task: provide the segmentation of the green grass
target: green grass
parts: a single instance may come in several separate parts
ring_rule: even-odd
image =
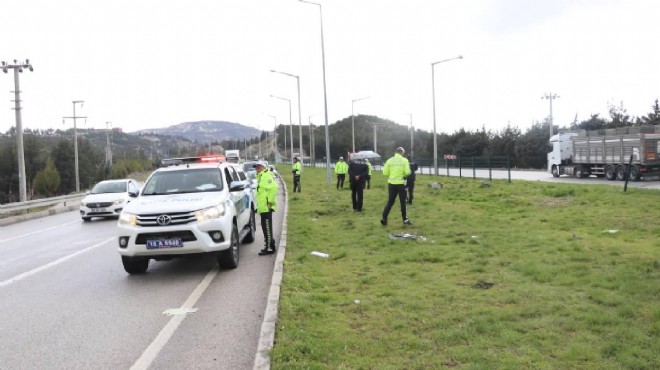
[[[413,226],[402,226],[398,202],[392,210],[387,228],[378,224],[386,199],[386,180],[379,171],[374,172],[371,189],[365,191],[364,213],[353,213],[349,189],[339,191],[327,183],[326,170],[305,168],[302,179],[303,193],[289,193],[288,237],[275,346],[271,353],[273,369],[653,369],[660,364],[660,192],[649,190],[596,185],[493,181],[491,188],[481,188],[478,180],[441,177],[418,176],[415,200],[409,211]],[[417,240],[392,240],[388,234],[405,232],[418,235]],[[281,166],[288,189],[293,189],[287,166]],[[426,185],[439,180],[445,187],[433,190]],[[330,254],[328,259],[311,256],[313,250]]]

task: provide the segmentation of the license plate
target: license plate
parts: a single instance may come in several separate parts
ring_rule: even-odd
[[[151,240],[147,240],[146,244],[146,248],[149,249],[173,248],[179,247],[183,247],[183,244],[181,238],[175,238],[171,239],[165,239]]]
[[[109,211],[105,208],[92,208],[91,210],[94,212],[101,213],[105,213]]]

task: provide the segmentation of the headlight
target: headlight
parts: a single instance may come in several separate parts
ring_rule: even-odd
[[[83,201],[80,202],[81,206],[86,207],[87,205],[87,203]]]
[[[122,212],[119,217],[118,221],[118,225],[123,225],[136,226],[136,222],[137,218],[136,215],[130,213],[124,212]]]
[[[225,216],[225,208],[223,204],[217,206],[211,207],[203,210],[197,211],[195,213],[197,221],[200,222],[219,218]]]
[[[124,203],[124,199],[117,199],[113,201],[113,204],[116,205],[120,205]]]

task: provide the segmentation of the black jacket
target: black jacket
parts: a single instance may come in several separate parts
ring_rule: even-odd
[[[414,162],[415,161],[409,160],[409,164],[411,172],[411,174],[406,178],[409,180],[410,180],[414,181],[416,177],[415,171],[419,170],[418,169],[418,165]]]
[[[349,180],[352,182],[364,182],[368,174],[368,167],[366,163],[363,163],[352,161],[349,164],[348,170]],[[356,176],[360,176],[358,180],[355,179]]]

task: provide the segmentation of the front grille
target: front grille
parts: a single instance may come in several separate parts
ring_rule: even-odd
[[[87,207],[90,208],[101,208],[113,206],[111,205],[114,203],[110,202],[95,202],[93,203],[87,203]]]
[[[137,215],[137,225],[142,226],[161,226],[180,225],[185,224],[196,221],[195,212],[178,212],[180,213],[153,214]],[[170,223],[166,225],[162,225],[158,224],[157,220],[158,216],[168,215],[171,219]]]
[[[156,240],[169,239],[180,238],[184,242],[188,242],[197,240],[193,233],[189,230],[183,230],[179,231],[175,231],[158,233],[141,233],[137,235],[136,240],[136,244],[141,245],[145,245],[147,240]]]

